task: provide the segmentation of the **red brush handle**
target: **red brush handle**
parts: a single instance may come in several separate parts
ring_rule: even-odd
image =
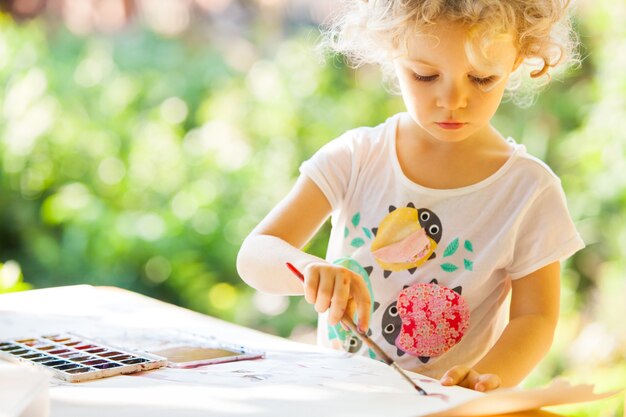
[[[286,265],[291,272],[296,276],[303,282],[304,282],[304,275],[294,266],[291,263],[287,262]]]

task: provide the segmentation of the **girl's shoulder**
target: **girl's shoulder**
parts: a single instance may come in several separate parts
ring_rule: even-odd
[[[402,113],[398,113],[389,117],[384,121],[376,125],[370,126],[362,126],[351,129],[347,131],[332,141],[336,143],[340,146],[346,146],[353,150],[358,150],[363,151],[367,150],[378,151],[383,147],[392,143],[395,137],[398,123]]]
[[[530,181],[544,183],[545,185],[557,183],[560,183],[560,179],[558,176],[548,164],[540,158],[530,153],[527,149],[525,145],[517,143],[513,138],[509,137],[507,141],[514,149],[514,159],[511,165],[511,173],[516,173],[520,176]]]

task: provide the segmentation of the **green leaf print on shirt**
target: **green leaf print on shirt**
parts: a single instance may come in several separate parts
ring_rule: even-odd
[[[356,232],[362,231],[365,238],[361,236],[353,237],[350,242],[350,246],[357,248],[363,247],[366,243],[365,237],[368,240],[372,240],[373,236],[371,231],[365,227],[361,227],[359,231],[359,226],[361,219],[360,212],[356,212],[352,217],[350,222],[354,228]],[[344,230],[344,239],[348,239],[350,235],[350,230],[347,225]]]
[[[352,220],[351,219],[352,224],[355,228],[358,227],[358,226],[360,222],[360,212],[357,212],[357,213],[353,215]]]
[[[454,254],[457,250],[459,246],[459,240],[460,239],[456,238],[446,247],[443,257],[448,257]]]
[[[365,241],[361,238],[355,238],[350,242],[351,246],[358,248],[364,245],[365,245]]]
[[[447,272],[453,272],[457,270],[459,268],[455,265],[450,263],[445,263],[441,265],[441,267],[442,269]]]
[[[450,242],[446,248],[444,252],[443,258],[449,257],[455,254],[459,250],[460,244],[460,238],[457,237]],[[453,272],[459,269],[460,267],[451,262],[446,262],[440,265],[441,269],[446,272]],[[465,258],[463,260],[463,268],[468,271],[473,271],[474,263],[472,260]],[[463,246],[466,251],[472,253],[474,252],[473,244],[468,240],[464,240]]]

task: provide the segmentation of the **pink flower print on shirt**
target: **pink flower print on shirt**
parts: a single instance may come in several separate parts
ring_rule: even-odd
[[[469,308],[464,298],[458,293],[451,289],[432,283],[421,283],[405,288],[398,296],[397,308],[402,321],[401,331],[396,341],[396,346],[406,352],[415,356],[424,357],[438,356],[444,353],[459,342],[465,333],[469,325]]]

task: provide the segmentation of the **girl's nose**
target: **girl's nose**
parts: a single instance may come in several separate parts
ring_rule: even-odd
[[[437,100],[437,106],[444,108],[448,110],[455,110],[467,107],[467,95],[465,91],[463,86],[456,84],[458,83],[451,82],[446,85],[442,85],[441,90],[438,95]]]

